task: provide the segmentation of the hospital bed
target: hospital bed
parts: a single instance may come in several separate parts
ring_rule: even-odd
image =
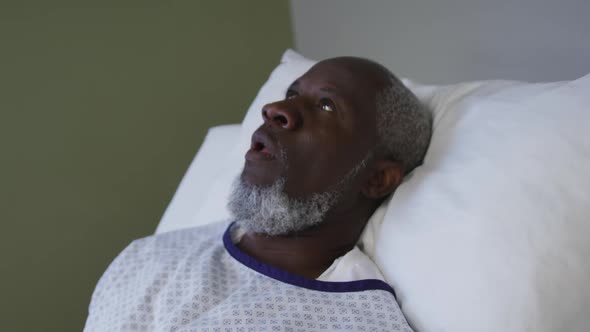
[[[482,81],[443,86],[424,86],[406,79],[404,83],[434,112],[434,134],[424,164],[407,177],[396,193],[374,213],[358,245],[376,262],[395,290],[401,307],[409,321],[418,331],[587,331],[590,327],[590,153],[590,74],[576,80],[536,84],[514,81]],[[229,214],[225,206],[233,179],[239,174],[252,131],[263,122],[259,111],[265,103],[282,98],[288,84],[307,70],[314,62],[288,49],[251,105],[242,123],[211,128],[184,177],[157,229],[157,233],[197,226],[227,218]]]

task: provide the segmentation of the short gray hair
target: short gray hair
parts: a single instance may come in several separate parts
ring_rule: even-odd
[[[400,80],[391,74],[390,83],[377,94],[376,101],[377,130],[379,141],[376,151],[384,157],[401,163],[404,170],[405,175],[421,164],[428,148],[432,132],[432,114]]]

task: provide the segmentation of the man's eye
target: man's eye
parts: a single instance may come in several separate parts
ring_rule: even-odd
[[[321,100],[320,98],[320,108],[325,111],[330,112],[334,111],[334,106],[331,100],[326,98],[322,98]]]
[[[290,90],[288,90],[286,94],[285,100],[286,99],[292,99],[296,97],[297,95],[298,94],[294,91]]]

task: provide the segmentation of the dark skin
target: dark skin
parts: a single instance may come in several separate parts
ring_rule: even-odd
[[[264,106],[262,112],[264,123],[254,134],[252,148],[247,154],[242,178],[252,185],[269,186],[282,176],[286,178],[284,191],[288,196],[296,198],[332,190],[377,145],[375,100],[376,94],[384,88],[388,82],[389,72],[381,66],[363,59],[348,57],[340,57],[319,62],[290,86],[284,99]],[[392,193],[402,181],[404,172],[399,163],[378,155],[352,180],[346,183],[339,201],[329,210],[321,224],[294,234],[278,236],[250,233],[245,234],[237,245],[244,252],[272,266],[309,278],[317,278],[339,257],[343,256],[355,246],[367,221],[384,197]],[[280,150],[284,151],[286,158],[281,157]]]

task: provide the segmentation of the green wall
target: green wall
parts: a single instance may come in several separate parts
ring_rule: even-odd
[[[277,63],[283,50],[292,44],[287,1],[104,1],[62,3],[42,0],[9,2],[0,0],[0,226],[0,331],[80,331],[85,321],[90,296],[98,279],[111,260],[132,240],[152,233],[208,128],[214,125],[239,122],[259,87]]]

